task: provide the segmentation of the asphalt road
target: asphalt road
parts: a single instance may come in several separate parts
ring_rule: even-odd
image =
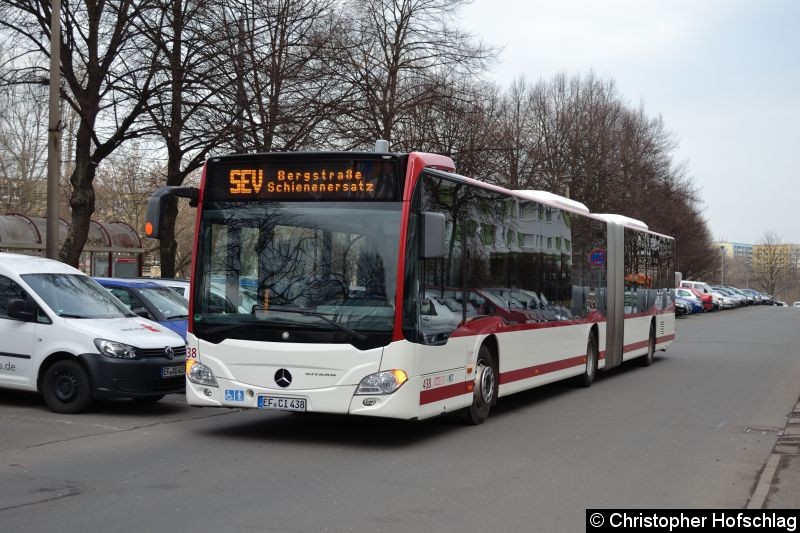
[[[88,415],[68,416],[50,413],[37,395],[0,391],[0,528],[4,531],[284,531],[288,532],[365,531],[409,532],[484,531],[584,531],[585,508],[670,507],[744,507],[776,440],[800,394],[800,309],[759,307],[678,319],[678,341],[648,369],[629,364],[602,375],[590,390],[561,383],[502,399],[486,424],[468,428],[452,417],[417,423],[251,411],[205,410],[185,407],[180,396],[170,396],[157,405],[141,406],[125,401],[104,403]]]

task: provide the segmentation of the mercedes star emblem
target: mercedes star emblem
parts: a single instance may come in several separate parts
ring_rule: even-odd
[[[278,370],[275,374],[274,378],[277,385],[283,388],[287,387],[291,384],[292,378],[291,373],[286,369],[283,368]]]

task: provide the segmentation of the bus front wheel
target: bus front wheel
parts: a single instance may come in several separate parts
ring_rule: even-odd
[[[472,404],[467,411],[467,422],[473,425],[482,424],[488,418],[491,406],[496,399],[498,388],[498,379],[495,362],[490,349],[486,345],[482,345],[478,354],[474,383]]]

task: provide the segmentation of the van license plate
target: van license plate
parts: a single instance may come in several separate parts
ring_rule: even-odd
[[[307,410],[307,400],[303,398],[279,397],[259,396],[258,399],[258,408],[265,409],[293,411],[299,411],[303,412]]]
[[[185,372],[185,365],[179,366],[162,367],[161,372],[161,378],[167,378],[174,377],[183,375]]]

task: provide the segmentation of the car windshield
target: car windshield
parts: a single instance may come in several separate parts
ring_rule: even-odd
[[[130,317],[136,317],[118,299],[88,276],[80,274],[47,273],[49,274],[27,274],[21,276],[37,295],[44,300],[50,309],[59,316],[65,318],[94,319],[104,319]]]
[[[178,319],[184,319],[188,317],[188,302],[179,294],[167,287],[149,287],[145,288],[137,288],[142,297],[155,307],[167,320]]]
[[[401,204],[393,202],[284,202],[253,201],[249,202],[218,202],[206,204],[203,211],[197,257],[198,277],[194,289],[194,323],[197,334],[241,323],[245,327],[227,330],[230,336],[238,338],[260,338],[257,330],[296,328],[306,331],[329,332],[331,343],[343,337],[341,325],[353,331],[389,333],[393,330]],[[318,315],[336,322],[336,327]]]

